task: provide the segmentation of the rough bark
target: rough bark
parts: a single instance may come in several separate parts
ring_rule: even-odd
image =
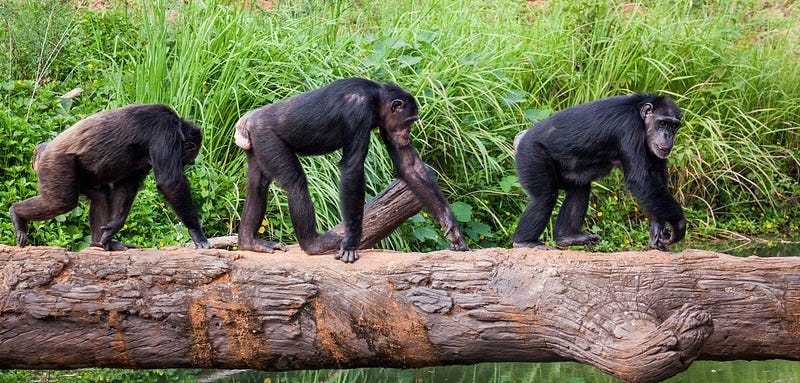
[[[295,245],[286,253],[267,254],[191,249],[140,249],[111,253],[91,248],[74,254],[59,248],[0,246],[0,368],[74,368],[94,366],[134,368],[196,367],[277,370],[365,367],[413,367],[498,361],[576,361],[596,366],[603,371],[630,382],[655,382],[685,370],[694,359],[800,359],[800,258],[737,258],[722,254],[692,250],[674,254],[658,252],[601,254],[569,251],[518,249],[487,249],[465,252],[402,253],[367,249],[355,264],[346,264],[329,257],[306,257]]]

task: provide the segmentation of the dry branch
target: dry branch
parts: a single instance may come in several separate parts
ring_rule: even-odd
[[[800,359],[800,258],[741,258],[694,250],[673,254],[658,252],[602,254],[521,249],[486,249],[469,252],[400,253],[367,249],[356,264],[345,264],[330,257],[308,257],[293,246],[288,253],[265,254],[193,249],[139,249],[113,253],[91,249],[72,254],[60,248],[29,247],[24,249],[0,245],[0,368],[57,368],[102,367],[147,368],[187,367],[277,370],[364,367],[368,366],[409,367],[500,361],[575,361],[590,364],[627,381],[653,382],[685,370],[695,358],[723,360],[732,359]]]

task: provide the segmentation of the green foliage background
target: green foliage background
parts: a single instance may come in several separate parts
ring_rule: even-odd
[[[197,164],[188,168],[195,200],[209,237],[236,233],[246,185],[244,156],[232,141],[234,122],[246,111],[351,75],[398,83],[418,98],[422,115],[411,136],[421,155],[434,169],[472,247],[507,246],[527,197],[516,182],[510,145],[516,133],[556,110],[603,97],[642,91],[670,94],[685,111],[685,121],[669,164],[672,189],[688,212],[690,241],[796,233],[800,166],[800,74],[795,63],[800,59],[800,11],[795,3],[752,0],[678,2],[460,0],[372,2],[276,0],[270,10],[254,5],[268,2],[206,0],[188,2],[160,0],[110,1],[100,10],[41,0],[14,0],[0,4],[0,182],[0,205],[6,206],[36,194],[36,177],[30,166],[32,148],[92,113],[130,103],[164,102],[203,127],[206,141]],[[643,249],[647,238],[645,218],[623,186],[618,170],[594,186],[587,227],[605,237],[600,250]],[[188,234],[148,179],[119,238],[146,247],[171,245],[189,241]],[[338,153],[322,158],[304,159],[322,229],[338,224]],[[87,205],[52,220],[33,224],[31,243],[80,248],[88,245]],[[429,250],[447,247],[439,227],[424,213],[414,217],[380,246],[403,250]],[[288,243],[295,243],[283,193],[272,187],[263,235]],[[395,174],[379,139],[374,137],[366,165],[368,194],[373,196],[387,185]],[[0,239],[13,245],[13,227],[5,214],[0,219]],[[80,86],[85,92],[71,100],[56,97]]]

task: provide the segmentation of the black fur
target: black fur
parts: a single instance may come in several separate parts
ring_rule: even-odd
[[[210,248],[193,205],[188,181],[183,171],[185,165],[193,162],[202,144],[202,135],[200,129],[177,115],[170,107],[157,104],[141,105],[137,104],[95,114],[77,123],[49,142],[38,146],[35,151],[34,164],[39,180],[39,195],[12,205],[9,211],[17,232],[18,246],[26,246],[28,221],[46,220],[74,209],[77,205],[79,194],[85,194],[90,201],[89,221],[92,234],[92,244],[110,250],[122,250],[129,246],[110,240],[124,225],[136,194],[147,174],[153,169],[157,186],[185,225],[197,246],[203,248]]]
[[[566,191],[566,197],[557,218],[554,233],[556,244],[560,246],[583,245],[592,246],[601,240],[600,236],[580,231],[583,218],[587,212],[591,182],[606,175],[616,166],[622,167],[626,187],[644,208],[650,222],[650,247],[666,250],[666,245],[680,241],[685,233],[685,220],[682,208],[669,192],[666,159],[672,147],[682,113],[669,97],[644,94],[612,97],[567,108],[538,123],[519,135],[515,146],[517,175],[523,188],[530,194],[531,200],[520,219],[514,238],[514,245],[524,247],[542,247],[539,238],[555,205],[559,188]],[[671,233],[663,227],[665,221],[670,223]]]
[[[357,251],[361,239],[364,198],[364,161],[368,152],[371,130],[378,127],[396,169],[428,211],[439,220],[455,250],[468,250],[448,204],[438,187],[435,177],[428,171],[410,142],[410,126],[418,117],[418,107],[415,98],[397,85],[380,83],[359,78],[337,80],[326,86],[248,112],[236,124],[236,143],[248,152],[248,188],[239,234],[239,247],[244,250],[271,252],[277,249],[286,250],[282,244],[256,239],[256,233],[266,209],[266,192],[273,179],[287,192],[291,218],[301,248],[307,253],[316,254],[339,250],[336,258],[346,262],[353,262],[358,258]],[[329,153],[342,148],[340,167],[340,207],[345,229],[344,239],[331,232],[317,233],[314,207],[310,198],[306,177],[297,157]]]

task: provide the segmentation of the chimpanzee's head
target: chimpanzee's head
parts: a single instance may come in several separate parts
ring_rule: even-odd
[[[190,122],[183,120],[180,123],[184,139],[182,145],[182,161],[184,166],[186,165],[193,164],[202,144],[202,133],[199,127],[196,126]]]
[[[677,132],[680,127],[680,123],[683,113],[669,97],[663,96],[657,98],[652,102],[643,103],[640,108],[640,114],[644,121],[646,133],[647,148],[657,157],[663,159],[667,159],[674,145],[674,139]]]
[[[387,132],[389,137],[396,146],[405,146],[410,144],[410,128],[412,123],[419,119],[417,102],[412,95],[398,86],[393,84],[386,84],[381,92],[381,102],[379,116],[379,126]]]

